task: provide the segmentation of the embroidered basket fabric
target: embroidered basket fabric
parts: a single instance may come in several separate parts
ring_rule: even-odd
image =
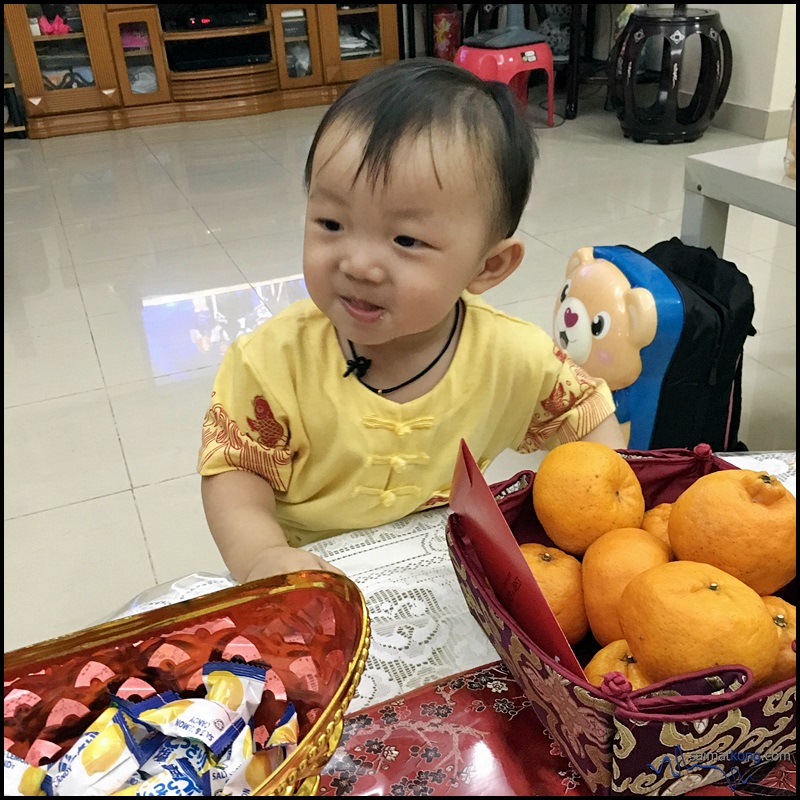
[[[739,669],[713,669],[680,677],[665,688],[664,684],[613,697],[566,671],[521,630],[492,592],[481,564],[467,538],[461,536],[456,514],[448,518],[447,535],[450,554],[466,603],[532,704],[543,725],[549,730],[594,794],[677,795],[720,781],[747,783],[746,764],[688,766],[692,752],[756,752],[765,755],[796,752],[796,680],[791,680],[752,692],[745,686],[750,676]],[[659,502],[673,502],[674,496],[663,496],[698,470],[698,455],[673,451],[627,451],[630,462],[642,484],[649,508]],[[525,472],[491,489],[513,533],[520,518],[520,510],[530,505],[534,474]],[[728,465],[716,463],[702,468],[711,471]],[[794,459],[785,472],[794,476]]]

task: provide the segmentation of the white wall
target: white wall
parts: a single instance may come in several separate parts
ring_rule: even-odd
[[[796,31],[795,26],[796,5],[778,4],[717,4],[713,7],[720,13],[722,23],[730,37],[733,56],[733,75],[726,101],[742,106],[768,111],[790,107],[794,88]]]
[[[796,4],[783,4],[783,17],[779,37],[777,51],[775,77],[770,108],[785,108],[790,105],[795,95],[796,73]]]
[[[733,71],[729,90],[714,124],[763,139],[770,139],[785,136],[789,126],[790,111],[796,80],[796,4],[717,4],[714,8],[719,11],[724,26],[731,40]]]

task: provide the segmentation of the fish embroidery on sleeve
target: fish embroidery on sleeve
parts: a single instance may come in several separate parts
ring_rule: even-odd
[[[284,430],[283,426],[276,420],[268,402],[262,396],[256,396],[253,401],[255,419],[247,418],[248,425],[258,436],[257,441],[264,446],[272,448],[279,447],[285,447],[288,442],[288,432]]]
[[[277,491],[286,491],[288,487],[285,467],[291,464],[292,454],[288,446],[289,434],[276,419],[267,401],[261,395],[253,399],[254,419],[247,417],[247,424],[258,437],[254,440],[250,433],[243,432],[220,403],[212,404],[205,416],[203,427],[200,466],[206,463],[222,449],[225,463],[235,468],[250,471],[264,478]]]

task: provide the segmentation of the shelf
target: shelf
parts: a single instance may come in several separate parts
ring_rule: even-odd
[[[285,43],[302,42],[307,43],[309,40],[309,36],[289,36],[284,38]]]
[[[269,32],[272,30],[272,23],[263,24],[229,28],[220,28],[191,31],[163,32],[163,37],[164,41],[182,41],[248,35]]]
[[[44,69],[49,65],[57,62],[68,63],[85,62],[77,66],[91,66],[91,61],[87,52],[76,52],[74,53],[58,53],[41,55],[39,61],[40,67]]]
[[[20,102],[15,90],[15,83],[7,73],[4,77],[4,102],[8,115],[8,119],[4,124],[4,135],[23,134],[27,131],[24,121],[24,116],[22,112]]]
[[[275,71],[276,67],[271,63],[269,64],[256,64],[235,66],[212,69],[193,70],[185,71],[170,71],[170,79],[174,82],[205,80],[214,78],[253,75]]]
[[[368,7],[352,9],[337,9],[337,15],[342,16],[369,13],[378,13],[378,6],[370,6]]]
[[[44,41],[55,41],[75,39],[86,39],[85,34],[81,32],[77,32],[75,33],[61,34],[41,35],[32,37],[34,42],[38,44]]]
[[[361,58],[367,58],[379,56],[381,55],[381,50],[377,49],[360,49],[356,50],[343,51],[339,54],[342,60],[349,60]]]
[[[153,51],[150,49],[138,49],[134,50],[133,49],[129,50],[123,50],[125,58],[133,57],[148,56],[152,56]]]

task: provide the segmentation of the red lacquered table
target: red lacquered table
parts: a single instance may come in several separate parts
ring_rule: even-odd
[[[544,730],[523,692],[500,661],[435,682],[381,704],[374,705],[347,716],[339,747],[322,773],[319,794],[323,796],[582,796],[591,794],[560,749]],[[737,764],[729,778],[714,785],[690,789],[708,774],[699,766],[685,769],[687,796],[796,796],[795,759],[752,766]]]

